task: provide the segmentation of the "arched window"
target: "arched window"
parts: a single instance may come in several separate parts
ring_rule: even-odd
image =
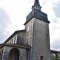
[[[27,46],[28,44],[28,37],[27,39]]]
[[[12,42],[10,43],[13,43],[13,39],[11,40]]]
[[[14,44],[18,43],[17,42],[17,38],[15,36],[14,38]]]
[[[40,56],[40,60],[43,60],[43,56]]]

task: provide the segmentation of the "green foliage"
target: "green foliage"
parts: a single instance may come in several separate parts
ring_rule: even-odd
[[[52,60],[57,60],[57,58],[56,54],[53,54]]]

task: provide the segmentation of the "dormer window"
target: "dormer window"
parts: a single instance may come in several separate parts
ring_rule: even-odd
[[[10,41],[7,42],[10,43]]]
[[[14,45],[14,39],[13,37],[12,42]]]
[[[27,46],[28,44],[28,37],[27,39]]]
[[[17,42],[17,37],[16,36],[14,37],[10,40],[6,43],[9,43],[16,44]]]
[[[12,43],[12,40],[10,40],[9,43]]]
[[[12,38],[12,42],[13,44],[13,40]]]
[[[18,43],[17,42],[17,40],[15,36],[14,38],[14,44]]]

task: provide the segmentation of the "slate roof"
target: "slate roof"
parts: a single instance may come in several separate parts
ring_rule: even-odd
[[[27,30],[18,30],[14,32],[4,43],[6,43],[8,41],[14,36],[20,32],[25,32]]]
[[[39,10],[34,9],[34,10],[31,11],[26,18],[26,21],[24,25],[29,22],[32,18],[36,18],[37,19],[45,22],[50,23],[48,20],[47,16],[48,15]]]

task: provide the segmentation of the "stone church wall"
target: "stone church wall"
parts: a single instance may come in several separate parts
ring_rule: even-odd
[[[50,47],[49,34],[49,24],[40,20],[33,18],[34,22],[34,23],[33,27],[34,25],[33,30],[33,56],[35,60],[40,60],[42,55],[43,57],[43,59],[46,60],[50,60]]]
[[[26,37],[26,32],[20,32],[19,34],[18,32],[17,39],[17,44],[24,45],[25,45]]]
[[[2,57],[2,60],[8,60],[9,56],[10,50],[14,48],[14,47],[5,46],[4,49]],[[21,60],[22,59],[23,60],[27,60],[27,50],[22,48],[15,48],[18,49],[20,53],[19,58]]]

